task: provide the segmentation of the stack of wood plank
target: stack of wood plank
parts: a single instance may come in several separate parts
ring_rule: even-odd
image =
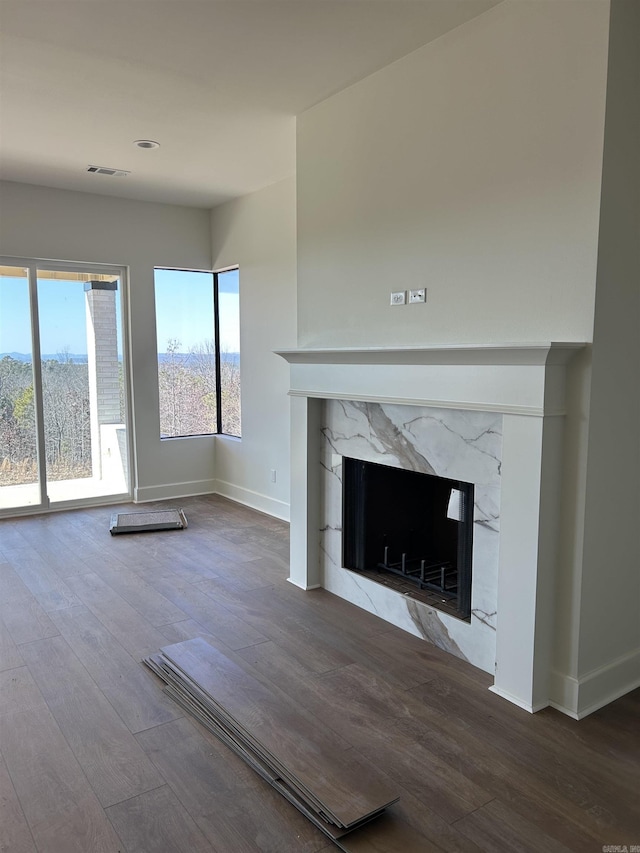
[[[335,743],[337,737],[316,718],[278,688],[265,684],[200,637],[168,646],[143,661],[166,683],[165,691],[238,754],[256,771],[343,849],[348,850],[340,839],[379,815],[399,798],[388,780],[360,758],[353,748],[344,749]]]

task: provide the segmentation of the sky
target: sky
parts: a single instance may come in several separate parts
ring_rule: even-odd
[[[213,273],[169,270],[156,270],[155,280],[157,341],[159,352],[165,352],[168,340],[177,338],[181,342],[180,351],[187,352],[191,347],[212,339],[214,334],[211,321],[213,314]],[[237,269],[218,274],[221,348],[222,352],[240,352],[240,336],[238,303],[239,273]]]
[[[186,352],[192,347],[214,338],[211,319],[213,312],[212,273],[156,270],[157,333],[158,351],[165,352],[168,339],[177,339],[181,342],[180,351]],[[87,353],[84,286],[83,282],[42,279],[38,281],[38,302],[40,321],[40,344],[42,354],[55,354],[65,352],[83,355]],[[0,353],[13,352],[31,354],[31,337],[27,278],[0,276]],[[219,274],[219,296],[221,339],[222,352],[239,352],[238,270]],[[120,318],[120,287],[116,292],[117,312]],[[119,328],[119,349],[121,349],[121,337]]]

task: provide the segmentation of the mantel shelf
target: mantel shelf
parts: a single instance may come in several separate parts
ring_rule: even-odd
[[[291,364],[313,364],[428,365],[560,365],[568,363],[578,350],[589,345],[585,342],[532,342],[524,343],[438,345],[420,347],[329,348],[305,348],[278,350],[274,352]]]

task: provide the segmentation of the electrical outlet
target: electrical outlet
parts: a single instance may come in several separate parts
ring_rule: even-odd
[[[409,304],[422,303],[426,302],[426,291],[425,287],[420,289],[410,290],[409,293]]]
[[[277,478],[277,474],[276,469],[270,469],[270,479],[272,483],[275,483]]]
[[[390,303],[392,306],[397,305],[404,305],[406,302],[406,291],[399,291],[397,292],[391,292],[390,297]]]

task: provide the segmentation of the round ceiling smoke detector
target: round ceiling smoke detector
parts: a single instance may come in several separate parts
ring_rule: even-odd
[[[143,139],[134,141],[134,145],[142,149],[156,149],[160,147],[159,143],[155,141]]]

